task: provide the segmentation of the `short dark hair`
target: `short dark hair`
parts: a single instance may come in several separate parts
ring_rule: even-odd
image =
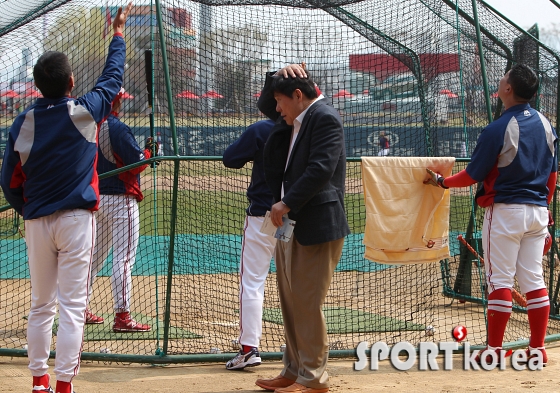
[[[509,72],[508,82],[512,87],[514,95],[520,98],[528,101],[531,100],[537,91],[539,86],[539,79],[535,71],[528,66],[523,64],[515,64]]]
[[[72,75],[72,70],[67,57],[64,53],[53,51],[47,51],[38,60],[33,69],[33,75],[36,86],[41,92],[45,98],[54,99],[64,97],[68,89],[68,84]]]
[[[279,93],[289,97],[292,97],[294,91],[297,89],[301,90],[302,92],[307,98],[312,99],[317,98],[318,96],[315,86],[315,84],[306,70],[307,74],[307,78],[293,77],[284,78],[284,75],[277,75],[273,77],[273,83],[272,81],[271,91],[274,93]]]

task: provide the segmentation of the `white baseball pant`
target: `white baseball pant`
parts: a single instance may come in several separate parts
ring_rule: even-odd
[[[247,216],[244,227],[240,263],[240,288],[239,292],[240,310],[240,329],[239,344],[258,348],[262,332],[262,314],[265,284],[277,239],[273,237],[259,232],[265,217]]]
[[[139,236],[139,216],[138,203],[134,197],[126,195],[100,195],[99,209],[96,214],[97,220],[97,238],[93,261],[90,288],[93,288],[93,284],[97,275],[102,268],[112,247],[113,251],[113,259],[111,281],[115,312],[129,312],[132,283],[131,273],[135,260]]]
[[[523,204],[512,204],[496,203],[485,209],[482,235],[486,274],[489,293],[501,288],[513,288],[515,275],[522,293],[545,288],[542,267],[542,256],[548,221],[548,212],[546,207]]]
[[[32,292],[31,307],[29,315],[27,332],[29,367],[33,376],[41,376],[47,373],[52,334],[52,326],[56,312],[57,298],[59,305],[59,322],[56,345],[55,373],[58,380],[68,382],[78,373],[83,337],[89,280],[96,229],[94,214],[90,211],[81,209],[58,211],[48,216],[25,221],[25,237],[27,245]]]

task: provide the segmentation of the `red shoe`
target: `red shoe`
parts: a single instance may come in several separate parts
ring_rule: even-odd
[[[55,393],[76,393],[74,392],[73,391],[73,386],[71,382],[57,381]]]
[[[50,385],[50,378],[49,374],[45,374],[45,375],[38,377],[33,377],[33,387],[32,392],[34,393],[43,392],[50,393],[54,393],[54,392]]]
[[[98,316],[94,314],[88,309],[86,309],[86,319],[85,324],[100,324],[104,323],[104,321],[103,317]]]
[[[538,350],[542,353],[543,365],[543,367],[547,365],[548,359],[545,348],[544,347],[534,348],[530,347],[526,350],[528,361],[533,358],[537,358],[539,356],[536,354],[530,355],[531,351]]]
[[[497,356],[497,361],[496,366],[500,366],[500,351],[504,351],[505,353],[504,359],[512,355],[513,351],[512,350],[503,350],[501,347],[493,348],[487,346],[484,350],[483,350],[476,356],[475,361],[481,366],[482,362],[481,356],[483,352],[489,350],[493,350],[496,352]],[[485,359],[485,363],[489,365],[490,364],[491,364],[493,359],[491,355],[486,355]]]
[[[136,322],[131,316],[129,312],[125,313],[117,313],[115,317],[113,327],[113,331],[118,333],[129,332],[148,332],[152,329],[149,325]]]

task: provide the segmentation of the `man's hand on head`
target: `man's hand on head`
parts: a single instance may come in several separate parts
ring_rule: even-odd
[[[298,77],[303,78],[307,78],[306,67],[305,61],[300,64],[291,64],[284,67],[278,71],[275,75],[281,75],[285,78],[291,77],[293,78]]]
[[[282,216],[288,213],[291,209],[286,205],[282,202],[281,201],[274,204],[271,208],[270,213],[271,222],[275,225],[273,226],[279,227],[283,225]]]
[[[119,7],[117,14],[113,22],[113,27],[115,35],[117,33],[118,33],[122,34],[125,26],[128,15],[130,12],[132,8],[132,2],[130,2],[127,6],[125,10],[123,11],[122,7]]]

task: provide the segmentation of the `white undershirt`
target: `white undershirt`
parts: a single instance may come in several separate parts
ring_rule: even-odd
[[[294,119],[293,129],[292,131],[290,145],[286,163],[285,169],[286,171],[291,156],[292,150],[300,130],[304,118],[306,114],[313,104],[320,100],[324,98],[323,94],[321,94],[311,102],[311,104]],[[284,196],[284,187],[282,182],[281,193],[281,198],[285,197]]]

